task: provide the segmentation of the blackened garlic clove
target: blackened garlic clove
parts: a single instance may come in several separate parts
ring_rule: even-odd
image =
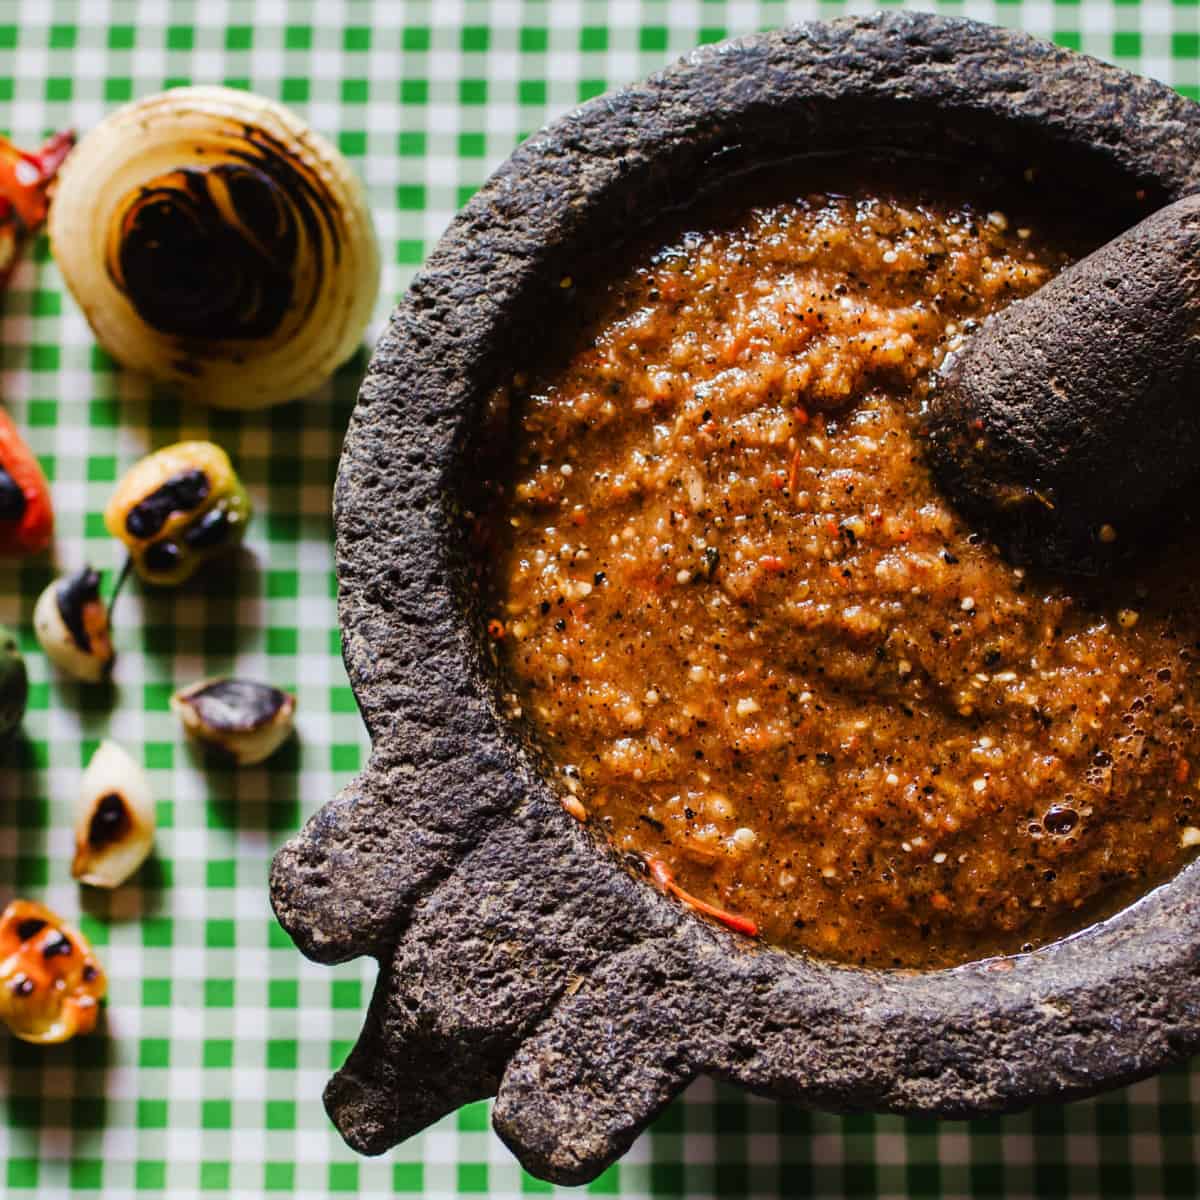
[[[34,609],[34,629],[38,642],[47,656],[63,672],[84,682],[99,682],[109,677],[115,657],[110,632],[108,612],[99,595],[100,575],[88,565],[79,571],[54,581],[41,594]]]
[[[276,751],[291,734],[294,721],[295,697],[274,687],[251,681],[221,678],[199,682],[178,692],[172,697],[171,704],[188,734],[200,741],[221,751],[237,765],[253,765],[263,761]]]
[[[115,888],[132,876],[152,850],[156,821],[154,805],[147,777],[138,763],[121,746],[104,740],[94,754],[83,776],[76,812],[75,833],[76,847],[71,874],[83,883],[98,887]]]

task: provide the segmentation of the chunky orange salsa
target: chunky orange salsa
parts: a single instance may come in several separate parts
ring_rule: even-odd
[[[494,634],[513,687],[510,699],[560,769],[566,805],[656,878],[782,945],[845,962],[935,967],[1038,946],[1088,922],[1176,870],[1200,836],[1193,814],[1200,604],[1177,558],[1098,588],[1026,575],[960,519],[931,480],[922,455],[920,414],[929,376],[947,350],[985,315],[1039,287],[1068,257],[1003,212],[876,192],[808,194],[679,231],[622,275],[581,290],[580,318],[562,362],[517,378],[495,398],[516,428],[511,475],[498,481],[491,519]]]

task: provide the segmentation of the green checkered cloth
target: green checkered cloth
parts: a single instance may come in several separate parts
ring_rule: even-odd
[[[363,361],[360,357],[309,403],[245,417],[182,406],[119,371],[95,346],[42,241],[16,274],[0,323],[0,391],[51,477],[58,514],[57,567],[117,568],[122,558],[100,515],[120,472],[150,449],[184,437],[212,438],[230,450],[259,511],[236,572],[176,594],[128,589],[117,607],[118,672],[111,694],[53,677],[30,636],[31,607],[56,568],[43,562],[0,569],[0,621],[20,627],[33,679],[26,737],[0,764],[0,892],[41,900],[82,925],[110,973],[107,1034],[48,1049],[0,1039],[0,1190],[10,1197],[389,1194],[513,1196],[555,1190],[525,1175],[489,1131],[487,1104],[470,1105],[380,1160],[359,1160],[341,1144],[322,1112],[320,1090],[355,1038],[374,972],[364,963],[332,970],[305,963],[270,917],[265,878],[272,849],[355,773],[367,749],[339,658],[329,504],[338,448]],[[455,211],[523,136],[575,103],[642,76],[698,44],[798,20],[871,10],[875,3],[691,0],[436,0],[0,0],[0,127],[26,145],[63,126],[87,129],[115,104],[180,83],[224,83],[285,100],[336,140],[367,181],[386,261],[379,322]],[[1181,1068],[1094,1101],[968,1124],[812,1114],[699,1081],[589,1192],[625,1196],[1196,1197],[1200,1073]],[[1200,8],[1195,0],[947,0],[938,10],[1011,25],[1145,72],[1200,98]],[[101,737],[114,737],[145,762],[158,804],[157,854],[132,884],[112,894],[77,888],[70,878],[72,804],[83,764]],[[235,772],[208,766],[183,744],[167,703],[173,689],[203,676],[235,670],[297,692],[299,739],[265,766]]]

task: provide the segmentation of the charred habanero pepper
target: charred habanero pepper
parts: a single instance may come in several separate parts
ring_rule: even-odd
[[[14,899],[0,916],[0,1017],[15,1036],[30,1043],[59,1043],[94,1029],[106,987],[106,979],[85,938],[42,904]]]
[[[44,550],[49,543],[53,532],[53,513],[48,483],[40,466],[6,413],[0,410],[0,556],[32,555]]]
[[[184,582],[211,558],[239,544],[252,511],[250,500],[225,451],[211,442],[192,441],[173,444],[138,462],[121,481],[105,512],[105,527],[127,546],[135,570],[145,581],[170,587]]]

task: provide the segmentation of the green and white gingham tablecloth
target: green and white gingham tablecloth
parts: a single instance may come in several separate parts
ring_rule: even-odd
[[[0,1037],[0,1193],[6,1196],[490,1195],[498,1198],[554,1190],[525,1175],[489,1131],[487,1104],[471,1105],[378,1161],[356,1159],[326,1122],[319,1092],[355,1037],[373,973],[369,963],[328,970],[305,962],[270,917],[265,878],[272,849],[356,771],[367,749],[339,657],[330,538],[330,485],[362,358],[313,401],[247,417],[178,406],[117,369],[95,346],[42,241],[17,273],[0,322],[0,397],[25,430],[51,478],[58,515],[57,566],[116,568],[121,558],[100,517],[116,478],[148,449],[185,437],[213,438],[232,452],[259,510],[237,571],[176,594],[128,590],[117,607],[118,666],[112,695],[52,677],[29,632],[33,602],[53,571],[48,563],[0,567],[0,621],[20,626],[34,682],[25,740],[0,763],[0,898],[27,895],[79,920],[110,972],[107,1034],[44,1050]],[[65,125],[85,131],[116,104],[180,83],[223,83],[282,99],[335,139],[368,183],[385,262],[380,322],[455,211],[523,136],[575,103],[642,76],[699,43],[804,19],[870,11],[874,2],[754,0],[432,0],[0,0],[0,127],[26,145]],[[1151,1197],[1200,1195],[1200,1064],[1088,1102],[966,1124],[814,1114],[753,1099],[702,1080],[588,1191],[621,1196]],[[1200,98],[1199,0],[946,0],[937,10],[1012,25],[1158,77]],[[111,735],[145,762],[158,804],[157,855],[135,882],[111,895],[76,887],[69,875],[72,806],[82,765],[100,738]],[[299,741],[265,766],[235,773],[202,764],[182,742],[166,701],[175,686],[232,669],[297,691]]]

